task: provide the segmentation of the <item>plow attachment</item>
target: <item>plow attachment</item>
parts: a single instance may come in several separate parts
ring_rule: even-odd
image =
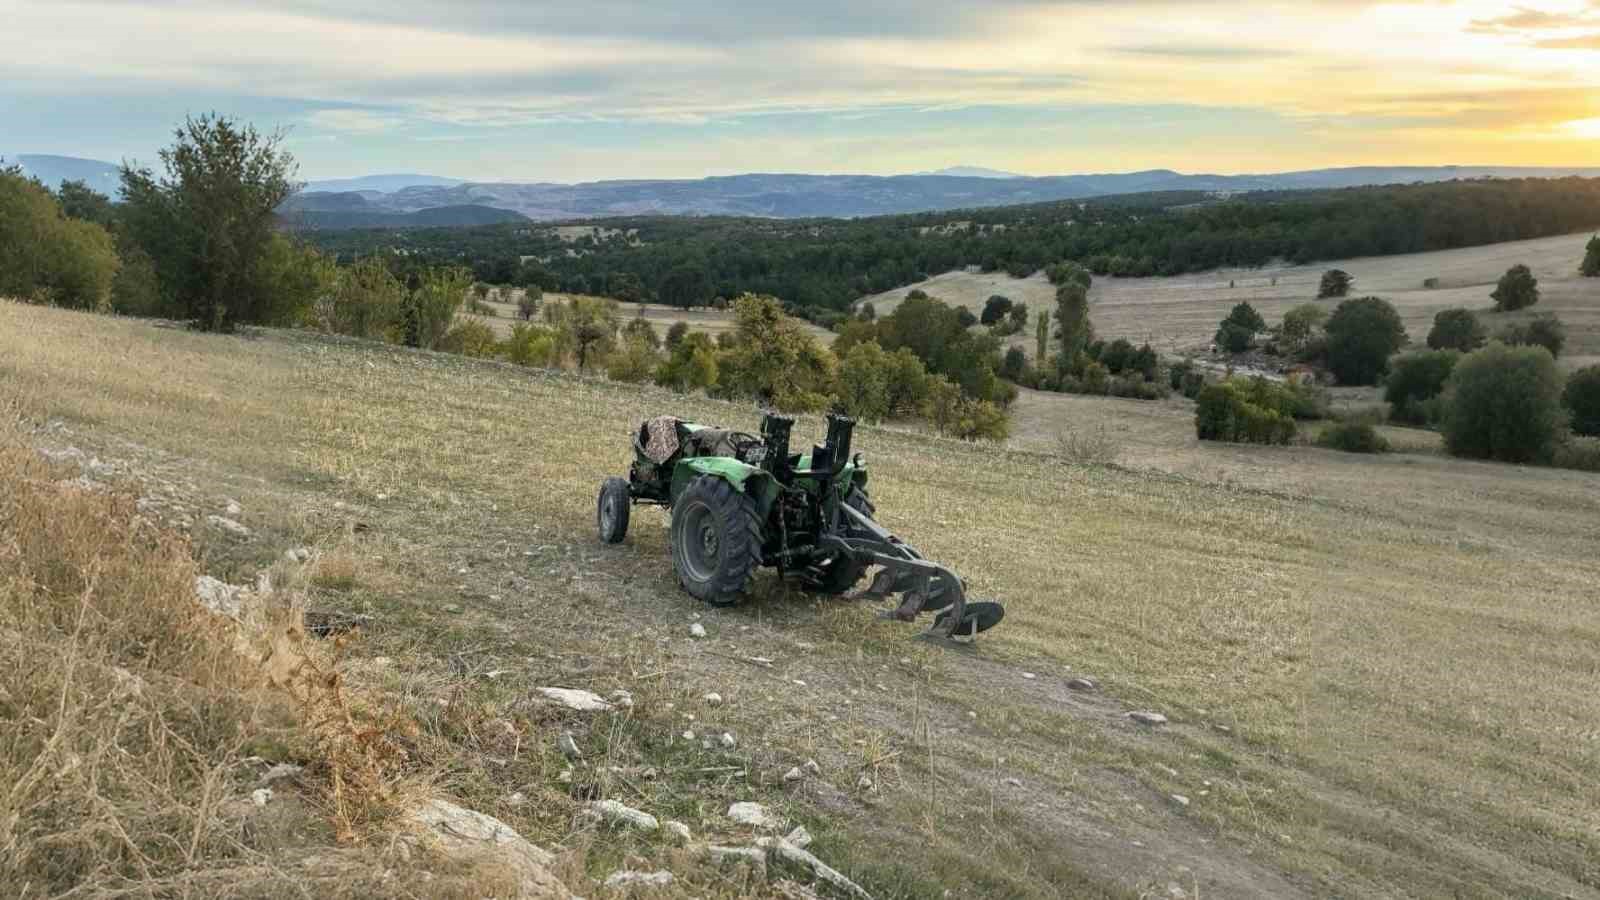
[[[880,616],[913,623],[920,614],[930,613],[935,616],[925,636],[961,643],[971,643],[977,635],[999,623],[1004,615],[1004,607],[996,601],[968,600],[963,581],[947,567],[926,559],[913,547],[889,532],[867,515],[847,504],[838,504],[839,526],[823,539],[823,543],[861,564],[881,566],[867,588],[852,595],[852,599],[880,600],[899,595],[901,599],[896,607],[881,611]]]

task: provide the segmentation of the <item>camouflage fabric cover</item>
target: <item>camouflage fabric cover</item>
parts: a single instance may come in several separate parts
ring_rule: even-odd
[[[671,416],[661,416],[645,422],[645,428],[648,438],[644,445],[644,451],[647,458],[659,465],[664,464],[678,452],[681,446],[678,434],[679,419]]]

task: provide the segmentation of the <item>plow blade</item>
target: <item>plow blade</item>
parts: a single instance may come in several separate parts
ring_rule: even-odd
[[[971,643],[978,634],[998,624],[1004,616],[1004,607],[995,601],[968,601],[963,580],[947,567],[926,559],[913,547],[887,531],[864,513],[840,503],[839,510],[844,527],[825,540],[860,563],[881,566],[867,589],[852,595],[853,599],[883,600],[899,594],[900,602],[896,607],[880,612],[882,617],[911,622],[924,613],[934,613],[933,622],[925,635],[961,643]]]

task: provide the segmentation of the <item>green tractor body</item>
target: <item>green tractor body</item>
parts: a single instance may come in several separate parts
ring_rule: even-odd
[[[878,525],[866,490],[868,474],[860,454],[850,454],[854,421],[844,416],[829,416],[827,439],[807,453],[790,453],[791,418],[770,414],[763,417],[760,435],[724,430],[663,416],[643,423],[634,438],[635,459],[626,478],[606,478],[599,497],[597,519],[602,540],[613,544],[625,538],[632,505],[657,505],[671,510],[671,544],[675,569],[685,591],[715,606],[733,605],[744,598],[756,569],[766,565],[822,594],[840,595],[848,592],[875,566],[878,570],[869,588],[856,596],[878,598],[900,593],[905,598],[887,615],[908,622],[923,612],[935,613],[934,634],[965,641],[998,622],[1004,611],[998,603],[967,602],[963,581]]]

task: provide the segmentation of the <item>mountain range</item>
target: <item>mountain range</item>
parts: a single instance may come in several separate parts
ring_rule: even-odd
[[[1224,193],[1270,190],[1318,189],[1477,178],[1600,176],[1600,168],[1549,168],[1496,166],[1356,167],[1245,175],[1186,174],[1164,169],[1119,173],[1036,177],[963,166],[932,173],[892,176],[784,174],[749,174],[686,180],[613,180],[572,184],[550,183],[478,182],[419,174],[389,174],[311,182],[279,210],[292,228],[412,227],[423,225],[475,225],[527,219],[543,221],[637,215],[723,215],[780,218],[851,217],[1009,205],[1159,191],[1204,191]],[[52,187],[65,179],[83,180],[109,195],[117,191],[116,165],[63,156],[21,155],[13,157],[30,174]]]

